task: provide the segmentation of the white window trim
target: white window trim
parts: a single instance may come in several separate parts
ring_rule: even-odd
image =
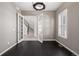
[[[59,18],[65,16],[66,21],[65,19],[66,24],[65,22],[64,26],[66,26],[65,29],[66,27],[65,32],[67,32],[67,8],[65,9],[61,12],[58,14],[58,30],[58,36],[63,38],[67,39],[67,33],[63,33],[66,35],[62,35],[62,28],[59,28],[63,25],[61,24],[59,24],[60,23],[61,23],[60,20],[63,21]]]

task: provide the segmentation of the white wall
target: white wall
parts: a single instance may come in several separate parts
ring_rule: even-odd
[[[54,39],[55,37],[55,12],[44,12],[46,13],[42,13],[44,14],[43,19],[44,20],[43,25],[43,38],[46,39]]]
[[[8,3],[4,2],[0,2],[0,54],[2,52],[11,46],[16,43],[16,10],[15,6],[11,3],[6,2]],[[8,43],[9,41],[9,45]]]
[[[64,4],[60,6],[60,9],[59,7],[56,13],[56,39],[64,45],[66,46],[75,52],[79,55],[79,2],[66,2],[68,3],[64,3]],[[61,37],[58,36],[58,29],[57,31],[58,27],[58,16],[57,16],[60,12],[64,10],[66,7],[67,9],[67,28],[68,26],[67,31],[67,39],[65,39]]]

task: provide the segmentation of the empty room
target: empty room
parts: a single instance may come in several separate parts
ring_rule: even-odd
[[[0,56],[78,56],[79,54],[79,2],[0,2]]]

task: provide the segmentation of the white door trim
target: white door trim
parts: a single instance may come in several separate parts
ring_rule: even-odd
[[[24,36],[23,34],[23,39],[19,40],[19,18],[20,20],[19,16],[23,17],[23,24],[24,24],[24,16],[19,13],[18,14],[18,43],[22,41],[23,41],[24,37]],[[24,34],[24,30],[23,28],[23,32]],[[24,26],[24,25],[23,25],[23,26]]]

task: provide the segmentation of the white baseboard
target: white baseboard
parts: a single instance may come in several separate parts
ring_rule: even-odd
[[[56,41],[56,39],[45,39],[42,41]]]
[[[22,41],[39,41],[41,40],[33,39],[25,39]],[[56,39],[43,39],[43,41],[56,41]]]
[[[21,42],[25,39],[20,39],[22,40],[18,41],[19,44]]]
[[[29,39],[25,39],[22,41],[39,41],[40,43],[44,43],[42,42],[44,41],[56,41],[56,39],[43,39],[43,41],[42,41],[41,40],[31,39],[33,40]]]
[[[63,46],[71,52],[77,56],[79,56],[79,54],[74,51],[66,46],[66,45],[63,44],[57,40],[55,41],[57,42]]]
[[[2,52],[1,51],[0,56],[9,50],[17,44],[16,42],[15,44],[14,44]]]
[[[26,39],[22,40],[25,41],[39,41],[35,39],[28,39],[30,40]]]
[[[52,39],[47,39],[42,41],[55,41],[62,45],[63,46],[74,54],[78,56],[79,56],[79,54],[76,53],[76,52],[69,48],[65,45],[58,41],[59,40],[54,39],[50,40]],[[16,42],[15,44],[14,44],[7,49],[0,53],[0,56],[9,50],[17,44]],[[37,40],[32,40],[35,41],[39,41]],[[22,41],[26,41],[28,40],[24,40]],[[31,39],[30,41],[32,41]]]

